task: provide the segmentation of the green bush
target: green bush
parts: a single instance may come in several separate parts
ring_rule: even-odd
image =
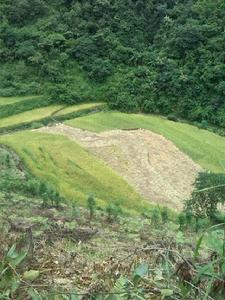
[[[154,208],[151,212],[150,216],[151,220],[151,224],[154,226],[158,226],[160,221],[160,212],[159,208]]]
[[[87,205],[89,210],[89,214],[90,220],[92,220],[95,212],[96,210],[96,202],[95,198],[91,195],[90,195],[87,200]]]
[[[201,172],[195,182],[195,189],[192,193],[191,197],[186,203],[186,210],[192,212],[194,216],[203,217],[208,217],[213,218],[218,211],[218,205],[220,204],[224,205],[225,201],[225,174],[217,174],[206,172]]]
[[[122,214],[122,209],[118,203],[109,203],[107,207],[106,208],[106,212],[108,216],[108,220],[109,222],[113,222],[116,221],[119,215]]]
[[[169,221],[169,215],[168,208],[165,207],[161,209],[161,218],[163,223],[165,223]]]
[[[41,122],[33,122],[30,127],[32,129],[37,129],[44,126],[43,125]]]
[[[172,114],[169,114],[167,117],[167,119],[171,121],[178,122],[179,121],[176,115]]]
[[[207,129],[208,127],[209,126],[207,121],[206,120],[202,120],[199,126],[199,127],[203,129]]]

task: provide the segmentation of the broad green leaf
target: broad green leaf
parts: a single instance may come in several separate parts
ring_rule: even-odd
[[[199,251],[204,237],[205,233],[201,235],[196,244],[195,250],[194,252],[194,256],[196,259],[199,255]]]
[[[169,297],[173,295],[173,290],[169,289],[162,289],[161,291],[162,299],[166,299],[164,298]]]
[[[12,258],[14,256],[16,248],[16,244],[12,245],[12,246],[9,250],[6,256],[8,258]]]
[[[24,251],[20,253],[12,259],[9,259],[9,261],[12,265],[13,266],[15,267],[19,265],[25,258],[27,254],[27,252],[24,252]]]
[[[133,275],[133,279],[135,283],[147,275],[148,275],[148,265],[146,264],[142,264],[138,266],[135,270]]]
[[[207,237],[207,246],[211,249],[215,251],[222,256],[223,254],[224,241],[223,240],[224,233],[223,230],[217,230],[209,233]]]
[[[30,270],[25,272],[24,271],[23,278],[25,281],[33,281],[39,277],[40,275],[40,271],[36,270]]]
[[[43,299],[39,293],[33,288],[29,288],[28,291],[28,293],[32,300],[43,300]]]

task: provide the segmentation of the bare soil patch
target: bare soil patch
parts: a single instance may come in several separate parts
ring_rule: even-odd
[[[155,203],[167,206],[178,211],[182,209],[183,201],[189,197],[193,189],[193,185],[198,174],[203,169],[185,154],[178,149],[173,143],[162,136],[147,130],[137,129],[139,130],[114,130],[97,134],[89,131],[78,129],[62,124],[39,129],[40,131],[65,135],[77,142],[94,154],[114,170],[139,192],[139,194]]]

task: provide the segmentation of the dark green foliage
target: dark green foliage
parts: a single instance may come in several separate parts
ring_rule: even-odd
[[[92,220],[96,209],[96,202],[95,198],[91,195],[90,195],[87,200],[87,205],[89,210],[90,216],[90,220]]]
[[[127,111],[135,111],[159,113],[169,115],[171,120],[176,121],[177,117],[199,122],[202,128],[207,128],[208,123],[217,126],[225,126],[225,110],[224,106],[225,88],[224,76],[225,72],[224,54],[225,30],[225,5],[223,0],[195,1],[174,0],[118,1],[101,1],[97,0],[77,1],[69,1],[17,0],[2,0],[0,18],[0,95],[5,95],[48,92],[52,100],[73,103],[89,100],[107,99],[111,108]],[[79,72],[84,72],[86,85],[74,79]],[[74,64],[78,64],[81,68],[74,73]],[[47,82],[47,87],[43,84]]]
[[[113,222],[116,221],[116,220],[121,213],[122,215],[122,210],[119,204],[117,203],[109,203],[107,207],[106,208],[106,212],[108,216],[108,220],[109,222]]]
[[[191,196],[190,200],[187,201],[186,206],[187,211],[192,211],[193,215],[200,217],[208,217],[213,218],[218,211],[219,205],[224,205],[225,201],[225,174],[217,174],[205,172],[202,172],[197,179],[195,185],[195,189]]]
[[[202,120],[199,127],[203,129],[207,129],[208,127],[208,122],[206,120]]]
[[[179,214],[178,218],[178,222],[181,230],[183,230],[186,222],[185,216],[182,212],[181,214]]]
[[[41,98],[33,98],[33,100],[31,96],[31,99],[29,99],[15,103],[2,106],[1,107],[0,114],[0,118],[8,117],[9,116],[37,108],[48,106],[51,102],[49,99]]]
[[[191,210],[186,210],[185,213],[186,222],[187,226],[190,226],[192,224],[193,214]]]
[[[175,122],[178,122],[178,117],[177,119],[176,115],[172,114],[169,114],[167,117],[167,119]]]
[[[163,223],[165,223],[169,221],[169,213],[167,208],[165,207],[161,209],[161,218]]]
[[[20,285],[20,279],[16,270],[22,263],[26,257],[28,252],[24,251],[17,252],[15,243],[8,251],[3,258],[1,257],[0,265],[1,279],[0,290],[1,298],[4,299],[11,299],[14,295],[15,292],[19,289]]]
[[[151,223],[154,227],[155,226],[159,225],[160,221],[160,212],[159,208],[154,208],[151,212],[150,219],[151,217]]]

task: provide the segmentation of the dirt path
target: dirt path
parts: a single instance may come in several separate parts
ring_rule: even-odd
[[[59,124],[52,127],[46,127],[39,129],[40,131],[65,135],[79,143],[102,160],[119,174],[145,198],[160,204],[166,205],[176,210],[181,210],[183,205],[183,201],[191,195],[193,185],[198,173],[203,169],[177,148],[173,143],[161,136],[146,130],[116,130],[105,132],[98,134],[83,130],[70,127],[63,124]]]

